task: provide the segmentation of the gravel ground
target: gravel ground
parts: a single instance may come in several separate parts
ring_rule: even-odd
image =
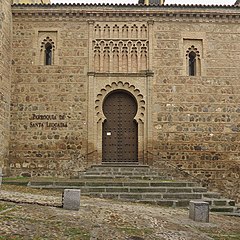
[[[81,197],[81,207],[79,211],[69,211],[61,208],[61,193],[52,191],[30,189],[25,187],[19,187],[7,185],[3,185],[0,191],[0,240],[5,239],[32,239],[36,240],[45,239],[55,239],[59,240],[64,239],[89,240],[193,240],[240,240],[240,217],[232,217],[215,214],[210,214],[210,223],[198,223],[188,219],[188,211],[184,209],[176,209],[133,203],[123,202],[93,198]]]

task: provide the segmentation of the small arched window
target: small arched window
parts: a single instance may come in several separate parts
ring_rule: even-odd
[[[198,50],[193,46],[192,46],[187,50],[186,54],[187,68],[187,74],[190,76],[200,76],[201,74],[201,69],[200,54]]]
[[[45,46],[45,65],[52,65],[52,45],[49,43],[48,42]]]
[[[195,76],[196,74],[196,53],[192,51],[189,53],[189,76]]]
[[[43,65],[53,65],[54,63],[55,57],[54,59],[55,51],[55,46],[54,42],[50,37],[46,37],[41,43],[41,56],[40,54],[41,60]]]

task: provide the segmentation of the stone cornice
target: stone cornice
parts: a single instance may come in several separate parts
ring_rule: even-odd
[[[221,22],[235,21],[239,22],[240,16],[239,12],[240,8],[235,6],[208,6],[203,7],[202,5],[171,5],[150,7],[146,6],[132,5],[83,5],[66,5],[61,4],[57,5],[12,5],[12,12],[14,17],[29,18],[34,21],[34,19],[39,20],[38,17],[49,19],[62,17],[62,19],[86,18],[93,21],[104,21],[123,17],[125,18],[132,19],[136,17],[142,17],[143,21],[149,20],[162,21],[166,20],[177,21],[188,21],[188,19],[194,20],[196,22],[214,21]]]
[[[212,8],[216,9],[217,8],[232,8],[237,7],[238,1],[233,5],[214,5],[194,4],[166,4],[162,5],[156,4],[147,5],[141,4],[118,4],[108,3],[90,4],[92,3],[87,4],[83,3],[72,3],[68,4],[66,3],[46,4],[14,4],[11,6],[16,7],[29,7],[33,8],[44,7],[51,7],[49,8],[56,7],[63,7],[65,8],[70,7],[68,8],[77,7],[90,7],[95,9],[98,8],[104,7],[104,8],[108,7],[121,8],[148,8],[155,8],[153,9],[160,8],[202,8],[207,9]]]

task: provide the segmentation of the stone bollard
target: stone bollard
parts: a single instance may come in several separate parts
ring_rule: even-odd
[[[69,210],[74,210],[78,211],[80,208],[80,196],[81,190],[77,189],[65,189],[63,195],[63,208]]]
[[[190,201],[189,206],[189,218],[195,221],[200,222],[209,222],[209,203],[202,201]]]

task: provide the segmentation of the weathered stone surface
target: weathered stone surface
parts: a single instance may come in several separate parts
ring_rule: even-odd
[[[15,50],[13,58],[14,62],[13,69],[13,88],[12,113],[12,118],[11,131],[15,136],[11,144],[11,166],[13,174],[19,174],[23,171],[33,175],[55,175],[58,170],[58,175],[65,176],[74,175],[73,171],[83,169],[86,164],[85,160],[87,148],[86,142],[87,120],[87,103],[86,99],[87,91],[87,78],[86,73],[88,48],[87,43],[87,22],[77,23],[57,22],[49,23],[27,22],[20,20],[14,19],[13,45]],[[56,43],[56,58],[58,62],[51,66],[44,66],[38,57],[40,51],[38,42],[43,32],[59,39]],[[30,42],[33,44],[32,48],[26,49]]]
[[[145,12],[145,6],[48,6],[13,5],[12,10],[13,16],[12,35],[7,27],[11,26],[10,6],[7,0],[0,3],[6,13],[0,40],[0,50],[6,61],[0,63],[1,80],[0,91],[5,94],[0,99],[1,116],[0,121],[0,159],[7,159],[5,166],[9,168],[11,175],[26,174],[32,176],[77,176],[77,172],[91,165],[101,163],[102,153],[102,125],[105,118],[102,107],[105,97],[113,91],[120,90],[129,92],[136,100],[138,111],[135,118],[138,124],[138,160],[140,164],[148,164],[160,169],[168,162],[169,176],[176,179],[181,175],[169,167],[177,167],[209,184],[213,188],[217,188],[232,198],[239,199],[239,173],[234,170],[239,167],[240,158],[239,153],[240,143],[239,94],[240,56],[238,7],[182,7],[174,6],[161,8],[151,7]],[[52,65],[44,65],[43,42],[50,40],[54,45],[54,60]],[[188,49],[196,49],[198,55],[196,76],[189,76],[188,65]],[[11,35],[13,52],[12,69],[10,72],[10,43]],[[9,113],[10,99],[10,73],[12,74],[11,97],[11,110]],[[9,120],[11,112],[11,128],[9,133]],[[8,159],[8,143],[10,148]]]
[[[79,210],[80,208],[80,198],[81,190],[77,189],[66,189],[64,190],[63,203],[63,208],[67,210]]]
[[[11,44],[12,23],[11,4],[11,0],[2,0],[0,3],[0,62],[0,169],[2,168],[5,162],[5,167],[7,166],[9,157],[9,141],[10,113],[9,108],[10,110],[10,104],[11,82],[11,51],[12,53]]]
[[[204,222],[208,223],[209,221],[209,203],[201,201],[190,201],[189,206],[189,218],[195,221],[200,222]]]

